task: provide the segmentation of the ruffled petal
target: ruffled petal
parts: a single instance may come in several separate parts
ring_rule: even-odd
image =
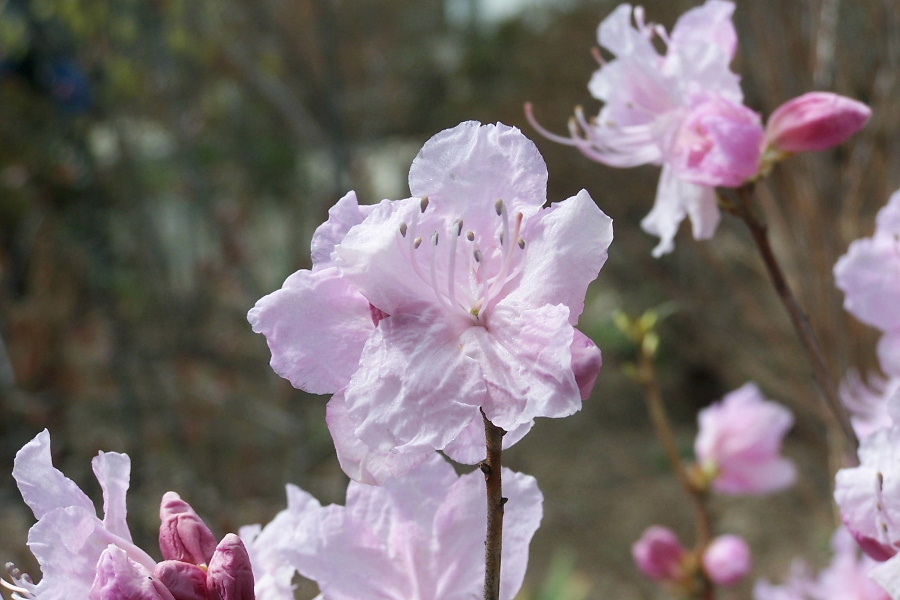
[[[545,163],[535,145],[516,128],[501,124],[482,125],[475,121],[469,121],[439,133],[426,142],[413,162],[409,174],[410,190],[414,196],[433,198],[467,222],[471,217],[489,213],[498,199],[503,199],[510,207],[510,213],[521,211],[527,216],[536,212],[546,201],[547,171]]]
[[[689,211],[692,217],[698,219],[693,223],[695,239],[707,239],[713,235],[718,224],[718,209],[715,202],[715,193],[712,188],[686,182],[675,177],[672,167],[664,164],[661,172],[654,206],[641,222],[642,229],[659,237],[660,241],[652,253],[657,258],[672,251],[674,247],[673,241],[681,222]]]
[[[125,551],[114,545],[109,545],[102,553],[96,565],[96,575],[94,579],[88,596],[88,600],[174,600],[172,594],[162,583],[151,576],[147,569],[132,560]]]
[[[387,451],[373,450],[356,436],[356,425],[349,417],[343,392],[341,391],[334,395],[328,403],[326,413],[326,421],[334,442],[339,463],[346,474],[353,480],[364,484],[379,485],[388,478],[402,475],[434,454],[434,450],[430,448],[419,448],[404,452],[394,449]]]
[[[247,315],[254,331],[265,335],[272,354],[271,365],[275,372],[287,379],[296,387],[312,393],[332,393],[346,386],[356,368],[366,340],[374,328],[368,301],[342,278],[334,267],[314,272],[302,270],[290,275],[282,288],[260,299]]]
[[[148,571],[152,571],[156,562],[143,551],[127,541],[110,534],[92,511],[76,506],[58,509],[46,514],[29,531],[28,546],[40,564],[43,576],[37,587],[39,597],[43,600],[67,600],[74,597],[87,597],[95,577],[97,561],[110,544],[118,546],[134,561]]]
[[[12,474],[16,481],[24,501],[32,510],[36,519],[41,519],[48,513],[56,509],[72,506],[76,506],[91,513],[95,513],[96,509],[91,501],[76,484],[53,466],[50,448],[50,433],[45,429],[19,450],[16,455]]]
[[[709,0],[703,5],[690,9],[680,16],[672,30],[669,41],[669,49],[688,44],[713,44],[730,60],[734,56],[737,46],[737,34],[731,19],[735,8],[734,2],[719,0]]]
[[[403,237],[400,232],[403,225],[411,226],[423,217],[419,198],[380,203],[363,222],[350,230],[333,254],[333,258],[343,277],[362,293],[371,304],[388,314],[394,314],[429,299],[435,301],[431,285],[423,280],[421,273],[428,268],[427,264],[417,267],[415,261],[425,248],[413,250],[413,237],[419,233]],[[426,237],[432,234],[433,229],[427,229],[423,232]]]
[[[851,243],[847,253],[838,260],[834,268],[836,284],[845,294],[844,308],[861,321],[882,331],[900,330],[900,310],[896,309],[900,301],[900,242],[894,236],[884,235],[876,235],[875,237],[859,239]]]
[[[526,308],[504,302],[496,307],[485,327],[472,327],[465,332],[461,339],[469,355],[477,357],[488,393],[482,406],[486,415],[494,425],[510,431],[538,417],[561,417],[571,415],[581,408],[581,395],[572,370],[571,345],[575,331],[569,322],[569,309],[563,305],[548,305],[538,308]]]
[[[374,207],[370,205],[359,205],[355,191],[350,191],[328,210],[328,219],[315,230],[311,244],[312,270],[316,271],[332,266],[331,255],[336,245],[340,243],[352,227],[362,222]]]
[[[483,404],[486,392],[478,363],[465,352],[460,342],[460,326],[437,309],[426,308],[419,312],[395,315],[383,320],[368,341],[361,357],[359,370],[354,374],[345,392],[348,415],[357,424],[356,435],[372,449],[386,451],[399,446],[441,448],[453,440],[471,419],[471,407]]]
[[[880,339],[877,345],[877,353],[882,370],[891,377],[900,377],[900,330],[896,330],[884,334]]]
[[[131,536],[126,520],[126,494],[130,481],[130,459],[128,455],[114,452],[101,452],[92,461],[93,470],[103,490],[104,512],[104,525],[108,531],[130,542]]]
[[[569,322],[574,325],[583,310],[587,287],[597,276],[607,257],[607,251],[613,237],[612,219],[600,210],[586,191],[582,189],[577,195],[563,202],[555,204],[529,220],[522,234],[526,244],[522,275],[517,287],[502,301],[537,307],[549,304],[563,304],[569,308]]]
[[[878,584],[893,600],[900,599],[900,552],[890,559],[882,563],[876,565],[868,571],[868,576]]]

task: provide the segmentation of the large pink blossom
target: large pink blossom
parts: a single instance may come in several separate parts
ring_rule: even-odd
[[[380,487],[350,482],[345,506],[321,506],[313,497],[292,486],[288,488],[288,507],[266,526],[242,529],[256,570],[257,594],[260,600],[285,600],[293,570],[318,583],[323,597],[329,600],[357,600],[370,597],[385,600],[467,600],[482,596],[486,507],[483,475],[478,470],[459,477],[444,459],[432,452],[426,461],[401,478],[388,478]],[[530,541],[542,517],[542,496],[533,478],[503,469],[505,505],[504,532],[500,598],[508,600],[516,595],[524,578]],[[260,584],[281,580],[283,592],[266,595]]]
[[[792,566],[790,577],[781,585],[774,585],[765,580],[757,581],[753,591],[753,600],[888,600],[887,594],[869,578],[868,574],[874,565],[873,561],[865,556],[860,556],[858,548],[846,530],[841,527],[832,538],[833,557],[829,566],[817,575],[813,574],[806,564],[796,560]]]
[[[793,483],[796,473],[793,463],[780,455],[783,438],[793,423],[793,417],[787,408],[765,398],[755,384],[749,383],[725,396],[721,401],[701,410],[698,416],[699,430],[695,443],[695,454],[701,470],[712,478],[712,489],[726,494],[765,494],[782,489]]]
[[[600,366],[600,353],[594,344],[573,327],[583,309],[586,287],[598,274],[612,236],[611,222],[585,192],[545,209],[547,170],[535,146],[513,127],[467,122],[432,137],[414,160],[408,177],[412,198],[362,207],[350,193],[335,205],[313,239],[313,268],[292,274],[281,289],[261,299],[247,316],[255,330],[266,335],[275,371],[305,391],[334,394],[327,419],[344,468],[351,477],[371,483],[402,472],[423,461],[435,449],[443,449],[455,459],[475,462],[484,456],[481,410],[493,424],[510,432],[507,445],[525,432],[536,417],[564,417],[578,410],[589,393]]]
[[[661,238],[653,256],[659,256],[673,250],[673,240],[682,220],[689,215],[695,239],[708,239],[714,234],[720,218],[714,186],[736,187],[757,173],[764,144],[764,133],[759,116],[743,106],[739,78],[729,67],[737,46],[737,36],[732,22],[733,2],[709,0],[703,5],[687,11],[679,18],[669,35],[662,26],[645,22],[643,8],[621,4],[598,27],[598,43],[615,57],[603,62],[588,84],[592,95],[604,103],[596,119],[587,120],[579,108],[570,123],[570,138],[560,137],[547,132],[533,118],[530,105],[525,108],[530,121],[544,136],[576,147],[593,160],[616,167],[627,167],[645,164],[663,165],[654,207],[641,224],[645,230]],[[662,55],[657,49],[657,42],[666,48]]]
[[[104,517],[99,518],[92,502],[77,485],[52,465],[49,434],[45,429],[17,453],[13,473],[24,500],[38,521],[29,531],[28,545],[40,565],[43,577],[36,585],[26,574],[14,573],[12,583],[2,581],[3,585],[11,589],[15,600],[66,600],[72,598],[85,598],[89,600],[253,600],[249,560],[239,538],[230,533],[217,545],[210,531],[189,505],[172,492],[165,494],[161,507],[160,546],[164,560],[159,562],[133,543],[126,521],[125,498],[130,476],[130,459],[126,454],[101,452],[91,463],[103,493]]]
[[[900,275],[900,189],[889,197],[888,204],[879,211],[873,236],[856,240],[851,243],[847,253],[838,260],[834,268],[836,284],[845,294],[844,307],[861,321],[880,330],[883,334],[878,345],[878,354],[883,372],[894,377],[900,377]]]

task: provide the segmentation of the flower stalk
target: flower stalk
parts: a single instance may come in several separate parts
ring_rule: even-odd
[[[766,225],[753,211],[753,183],[749,183],[737,188],[737,202],[729,205],[730,211],[743,221],[749,230],[766,268],[775,291],[789,315],[792,325],[802,344],[810,360],[818,389],[848,445],[846,460],[856,463],[856,450],[860,442],[850,422],[849,416],[838,396],[836,384],[808,317],[794,294],[774,253],[768,239],[768,230]]]
[[[485,477],[487,496],[487,530],[485,542],[485,567],[484,600],[499,600],[501,572],[502,537],[504,509],[507,499],[502,496],[502,440],[506,432],[502,428],[495,426],[482,412],[485,429],[486,447],[486,459],[479,465]]]

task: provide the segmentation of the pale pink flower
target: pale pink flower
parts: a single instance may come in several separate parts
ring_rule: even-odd
[[[267,555],[254,563],[258,582],[267,581],[266,570],[273,568],[286,583],[291,579],[284,570],[286,564],[307,578],[318,583],[323,597],[329,600],[358,600],[366,597],[387,600],[465,600],[481,597],[484,563],[484,535],[486,523],[485,488],[480,470],[458,477],[449,463],[434,453],[404,477],[387,479],[380,487],[350,482],[345,506],[321,506],[309,495],[296,488],[289,489],[289,507],[263,528],[247,529],[251,557]],[[500,597],[505,600],[513,599],[521,585],[527,564],[528,546],[542,516],[542,496],[533,478],[503,469],[505,505],[504,532]],[[260,600],[284,597],[259,595]]]
[[[528,104],[525,111],[533,126],[550,139],[576,147],[589,158],[614,167],[630,167],[646,163],[663,166],[653,209],[642,222],[642,228],[661,239],[653,254],[657,257],[672,250],[674,236],[685,216],[691,217],[694,239],[708,239],[715,233],[720,217],[714,186],[736,187],[757,174],[765,135],[758,115],[743,106],[738,76],[728,67],[736,51],[737,37],[731,18],[735,4],[720,0],[710,0],[682,14],[669,35],[662,26],[645,22],[643,8],[621,4],[598,27],[598,43],[615,57],[602,63],[589,82],[590,93],[604,104],[596,118],[587,120],[579,107],[570,123],[569,137],[556,136],[538,125]],[[666,49],[662,54],[657,50],[656,41]]]
[[[252,595],[230,593],[231,588],[252,589],[253,583],[248,564],[228,558],[241,552],[235,546],[242,542],[235,536],[226,536],[217,548],[211,533],[189,505],[172,492],[165,494],[160,511],[163,523],[160,534],[160,545],[165,561],[158,563],[132,541],[126,522],[125,498],[130,476],[130,459],[126,454],[101,452],[91,463],[103,493],[104,517],[100,520],[91,501],[74,482],[67,478],[52,465],[49,434],[45,429],[17,453],[12,472],[24,499],[39,521],[29,530],[28,545],[40,565],[43,577],[37,584],[17,571],[11,573],[13,582],[0,581],[6,587],[12,590],[14,599],[64,600],[70,598],[95,600],[253,600]],[[216,596],[214,590],[226,591]]]
[[[563,417],[578,411],[600,366],[600,351],[574,330],[589,282],[596,278],[612,237],[611,220],[598,209],[586,192],[545,209],[547,169],[535,146],[513,127],[466,122],[429,140],[414,161],[409,176],[412,198],[360,208],[352,194],[345,197],[330,212],[329,221],[314,236],[312,270],[293,273],[281,289],[261,299],[248,315],[255,331],[265,334],[272,354],[272,367],[297,387],[315,393],[336,393],[329,410],[329,425],[345,469],[352,477],[373,482],[409,469],[436,449],[444,449],[454,457],[482,455],[481,410],[495,425],[520,436],[536,417]]]
[[[640,538],[633,544],[631,549],[634,560],[639,570],[651,579],[672,582],[677,581],[684,576],[685,560],[688,555],[688,550],[683,546],[674,532],[664,526],[651,526],[644,531]]]
[[[702,471],[712,476],[712,490],[728,494],[763,494],[780,490],[792,484],[795,478],[795,467],[790,460],[780,455],[783,438],[794,422],[790,410],[779,404],[765,399],[755,384],[749,383],[725,396],[723,400],[701,410],[698,416],[699,430],[694,447],[697,460]]]
[[[813,574],[803,561],[794,561],[791,574],[786,582],[778,587],[764,580],[757,581],[753,591],[753,600],[888,600],[888,596],[867,576],[875,562],[865,556],[860,556],[859,550],[846,530],[841,527],[832,538],[833,557],[829,566],[817,575]]]
[[[883,334],[878,345],[878,354],[883,372],[894,377],[900,377],[900,312],[897,308],[900,304],[900,189],[891,195],[886,205],[878,212],[874,236],[856,240],[850,244],[848,251],[835,263],[834,272],[837,287],[845,293],[844,308],[861,321],[880,330]]]
[[[824,150],[842,143],[864,126],[871,115],[871,109],[861,102],[832,93],[824,92],[809,92],[784,103],[771,114],[766,125],[766,135],[769,146],[779,151],[792,153]]]
[[[703,552],[701,561],[704,571],[711,581],[718,585],[729,586],[737,584],[747,576],[751,569],[751,555],[750,548],[741,536],[730,534],[715,537]]]

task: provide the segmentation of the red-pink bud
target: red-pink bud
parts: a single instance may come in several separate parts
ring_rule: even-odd
[[[234,534],[227,534],[219,544],[209,564],[207,576],[207,584],[209,592],[209,600],[254,600],[254,579],[248,553],[240,538]]]
[[[788,101],[776,109],[769,118],[766,128],[766,134],[770,145],[780,151],[789,152],[819,151],[835,146],[845,141],[863,127],[871,116],[871,109],[861,102],[836,94],[825,92],[811,92]]]
[[[739,535],[721,535],[714,539],[703,553],[702,560],[703,568],[710,580],[719,585],[727,586],[736,584],[748,574],[751,568],[751,555],[749,547]]]
[[[162,582],[176,600],[208,600],[207,579],[206,572],[198,566],[186,562],[167,560],[157,564],[154,573],[154,577]]]
[[[161,521],[159,537],[159,543],[162,554],[165,560],[176,560],[196,564],[208,564],[216,548],[216,539],[210,530],[189,504],[182,500],[178,494],[170,491],[164,494],[160,508],[160,517]]]
[[[572,359],[572,368],[580,393],[582,400],[587,400],[593,389],[602,364],[602,358],[600,350],[593,341],[576,328],[570,348]]]
[[[675,533],[667,528],[660,526],[652,526],[645,531],[639,540],[632,545],[632,554],[637,566],[644,574],[653,579],[663,581],[675,581],[682,575],[682,563],[687,551],[680,543]]]

